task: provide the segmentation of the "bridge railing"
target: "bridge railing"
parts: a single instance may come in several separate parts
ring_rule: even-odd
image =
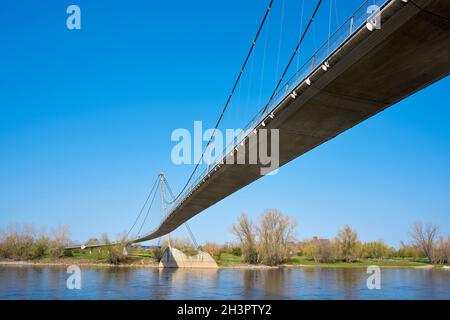
[[[365,0],[353,14],[332,34],[292,76],[278,91],[269,103],[269,110],[273,110],[284,98],[302,82],[306,80],[316,69],[324,64],[331,55],[335,52],[353,35],[361,28],[365,26],[369,19],[374,13],[374,8],[370,6],[375,6],[380,9],[392,0]],[[270,113],[269,111],[261,115],[263,117]]]
[[[280,103],[301,83],[307,79],[319,68],[323,65],[331,55],[335,52],[360,29],[365,26],[369,18],[374,14],[373,9],[377,7],[370,8],[370,6],[376,5],[380,11],[386,4],[393,0],[365,0],[353,14],[315,51],[312,55],[280,88],[273,97],[250,121],[244,128],[242,134],[237,137],[231,144],[227,145],[224,149],[208,167],[203,171],[197,177],[173,205],[171,211],[181,204],[193,191],[196,186],[203,180],[221,163],[225,161],[225,157],[241,143],[263,120],[267,118]]]

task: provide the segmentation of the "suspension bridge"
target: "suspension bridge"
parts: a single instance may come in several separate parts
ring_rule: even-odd
[[[146,202],[153,202],[158,184],[163,206],[162,220],[155,229],[141,235],[142,225],[136,235],[128,240],[130,244],[156,239],[169,234],[184,223],[191,237],[195,241],[187,221],[216,203],[261,177],[262,163],[252,164],[228,164],[227,157],[249,156],[259,146],[250,144],[251,135],[258,136],[261,129],[279,129],[279,163],[280,167],[407,97],[448,75],[450,68],[450,0],[387,0],[365,1],[303,64],[288,77],[288,70],[292,70],[294,61],[312,24],[317,22],[315,16],[323,2],[319,0],[275,88],[268,101],[244,129],[243,134],[212,163],[201,171],[199,162],[179,194],[175,195],[162,174],[158,178]],[[215,127],[217,129],[228,106],[271,10],[273,0],[269,4],[247,56]],[[368,13],[368,5],[377,5],[377,10]],[[98,244],[84,247],[102,246]]]

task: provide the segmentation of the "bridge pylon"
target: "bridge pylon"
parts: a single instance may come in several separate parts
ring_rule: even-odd
[[[167,235],[168,239],[168,246],[164,251],[159,266],[161,268],[212,268],[217,269],[218,265],[209,253],[201,251],[195,238],[187,222],[184,223],[190,238],[198,252],[197,255],[189,256],[180,250],[173,247],[170,240],[170,233]],[[165,219],[167,215],[167,204],[169,203],[167,200],[166,192],[168,192],[174,202],[175,198],[162,171],[159,175],[160,188],[162,207],[162,218]]]

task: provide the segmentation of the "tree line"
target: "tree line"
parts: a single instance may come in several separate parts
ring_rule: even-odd
[[[59,226],[52,229],[48,232],[44,229],[38,231],[34,225],[26,224],[22,226],[16,225],[7,226],[5,230],[0,231],[0,258],[15,260],[29,260],[43,258],[47,257],[56,258],[62,257],[66,254],[71,254],[64,251],[69,242],[70,229],[67,225]]]
[[[317,262],[335,262],[339,261],[352,262],[362,259],[378,259],[399,258],[426,259],[429,263],[440,264],[448,264],[450,257],[450,236],[445,237],[437,225],[430,223],[416,222],[411,228],[410,233],[411,241],[407,244],[401,241],[401,246],[398,250],[387,245],[382,241],[363,242],[359,240],[357,232],[347,225],[338,231],[334,239],[320,239],[316,237],[298,242],[294,240],[295,230],[297,222],[276,209],[267,209],[262,214],[258,222],[254,222],[244,213],[239,216],[237,222],[232,225],[231,230],[239,242],[244,262],[252,264],[261,263],[269,265],[277,265],[286,262],[295,254],[312,258]]]
[[[339,230],[333,239],[321,239],[316,237],[298,242],[295,237],[296,233],[297,221],[276,209],[266,209],[256,222],[251,220],[246,213],[241,214],[235,223],[230,228],[237,240],[236,244],[230,243],[219,245],[210,242],[203,245],[199,249],[208,252],[213,256],[220,259],[222,253],[227,253],[237,257],[241,257],[243,262],[255,264],[278,265],[289,261],[294,255],[307,257],[322,263],[342,261],[347,262],[353,262],[362,259],[383,259],[398,258],[421,259],[436,264],[448,264],[450,259],[450,236],[445,236],[436,224],[417,222],[411,227],[409,243],[401,242],[400,248],[396,249],[387,245],[382,241],[363,242],[359,240],[357,232],[348,225]],[[38,231],[33,225],[28,224],[21,226],[9,226],[4,230],[0,232],[0,259],[27,260],[46,258],[60,258],[70,256],[78,250],[72,252],[64,249],[70,242],[69,237],[70,231],[68,226],[60,226],[47,232],[43,230]],[[126,244],[126,235],[118,235],[118,241],[113,245],[105,234],[101,238],[100,242],[108,245],[89,251],[99,259],[113,264],[117,264],[127,261]],[[192,256],[198,252],[189,239],[180,239],[171,238],[171,245]],[[163,251],[169,245],[165,239],[160,246],[153,246],[150,251],[151,256],[158,261],[161,259]],[[94,244],[100,241],[95,239],[87,243]]]

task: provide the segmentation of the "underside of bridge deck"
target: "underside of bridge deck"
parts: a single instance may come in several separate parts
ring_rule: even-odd
[[[296,89],[298,95],[295,99],[289,96],[275,108],[275,118],[265,125],[267,129],[279,129],[280,137],[280,166],[285,164],[383,110],[419,90],[448,75],[450,68],[450,21],[450,0],[417,0],[405,3],[399,0],[390,2],[382,11],[382,29],[371,31],[364,27],[357,31],[352,37],[329,57],[330,68],[326,72],[319,67],[311,76],[312,85],[302,83]],[[171,212],[158,228],[149,234],[136,240],[136,242],[157,238],[174,230],[184,222],[233,193],[261,177],[260,165],[228,165],[221,166],[187,198]]]

